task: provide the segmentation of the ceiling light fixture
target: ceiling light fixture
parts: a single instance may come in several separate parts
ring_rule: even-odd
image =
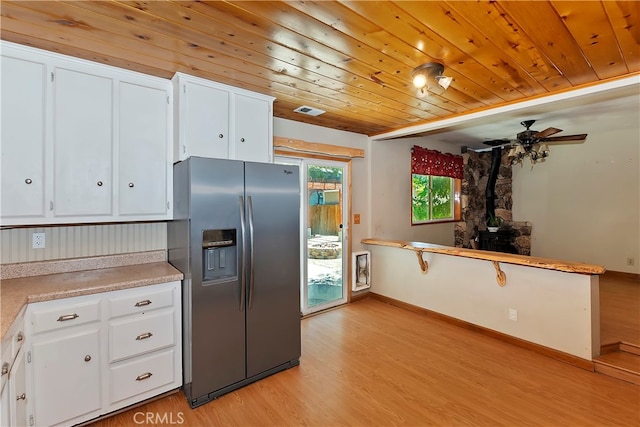
[[[449,86],[453,79],[450,77],[442,75],[444,68],[443,64],[435,62],[430,62],[421,65],[415,68],[412,73],[413,85],[418,89],[420,94],[424,95],[426,91],[425,86],[428,90],[429,86],[428,83],[430,78],[434,80],[441,87],[446,90]]]
[[[508,157],[512,164],[522,164],[523,159],[528,156],[530,158],[532,165],[538,162],[543,162],[549,155],[550,151],[548,145],[545,143],[531,145],[527,144],[517,143],[517,145],[511,148],[508,153]]]

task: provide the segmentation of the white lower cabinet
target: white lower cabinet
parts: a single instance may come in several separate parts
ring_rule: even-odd
[[[41,339],[34,339],[31,352],[34,386],[32,395],[35,418],[37,425],[47,425],[68,424],[77,417],[89,414],[89,418],[98,415],[102,406],[100,384],[101,379],[100,334],[99,323],[86,327],[72,327],[68,330],[47,334]]]
[[[25,385],[25,376],[24,353],[23,347],[26,341],[23,326],[24,310],[21,310],[2,341],[0,346],[1,350],[1,377],[0,385],[1,389],[0,422],[0,426],[23,426],[27,425],[26,418],[26,405],[28,394]]]
[[[67,425],[82,423],[182,386],[180,281],[32,304],[27,307],[25,326],[29,343],[26,347],[27,394],[25,415],[29,424],[38,426]]]

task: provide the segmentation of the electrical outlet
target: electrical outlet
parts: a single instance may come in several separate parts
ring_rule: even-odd
[[[627,259],[627,265],[630,266],[634,266],[635,264],[634,258],[630,257],[628,258]]]
[[[33,233],[32,238],[32,246],[34,249],[45,248],[45,233]]]
[[[517,309],[515,309],[509,308],[509,320],[516,321],[518,320],[518,313]]]

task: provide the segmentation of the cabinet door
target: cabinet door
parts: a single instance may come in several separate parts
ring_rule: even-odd
[[[10,384],[6,383],[1,392],[0,397],[0,426],[10,426],[10,413],[9,409],[10,405],[10,398],[9,385]]]
[[[101,365],[99,349],[100,333],[96,328],[86,329],[82,328],[73,332],[67,331],[62,335],[53,333],[51,338],[45,338],[33,343],[32,350],[33,376],[36,380],[33,385],[33,405],[36,425],[52,425],[69,421],[81,416],[101,409]]]
[[[165,216],[167,212],[167,197],[168,137],[167,126],[169,113],[167,99],[169,95],[168,90],[120,81],[118,106],[119,116],[119,215],[152,215]]]
[[[44,170],[46,70],[46,64],[16,58],[3,56],[1,64],[1,141],[1,215],[3,219],[10,217],[45,217],[44,183]]]
[[[75,71],[60,67],[55,70],[54,91],[54,211],[56,216],[92,216],[112,214],[112,138],[113,116],[113,84],[112,79],[82,71],[80,67],[74,65]]]
[[[215,88],[192,82],[184,82],[182,95],[184,98],[183,109],[180,116],[181,140],[180,158],[184,159],[191,156],[222,158],[228,158],[229,130],[229,92]]]
[[[27,399],[26,394],[25,363],[24,351],[20,350],[12,367],[9,378],[10,396],[10,417],[12,426],[27,426],[27,410],[26,405]]]
[[[235,126],[234,140],[231,145],[231,158],[247,161],[264,162],[268,163],[272,162],[272,143],[270,133],[271,109],[271,103],[265,100],[239,94],[235,94],[234,112]]]

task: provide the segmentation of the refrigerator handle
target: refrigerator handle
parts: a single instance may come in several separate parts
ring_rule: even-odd
[[[254,229],[253,212],[252,197],[247,195],[248,206],[249,232],[250,261],[249,280],[249,304],[248,306],[250,310],[253,304],[254,282]]]
[[[245,300],[246,296],[246,248],[244,239],[245,233],[245,221],[244,200],[243,196],[239,196],[240,212],[241,238],[242,245],[241,262],[242,268],[241,268],[240,291],[240,301],[239,310],[240,312],[244,311]]]

